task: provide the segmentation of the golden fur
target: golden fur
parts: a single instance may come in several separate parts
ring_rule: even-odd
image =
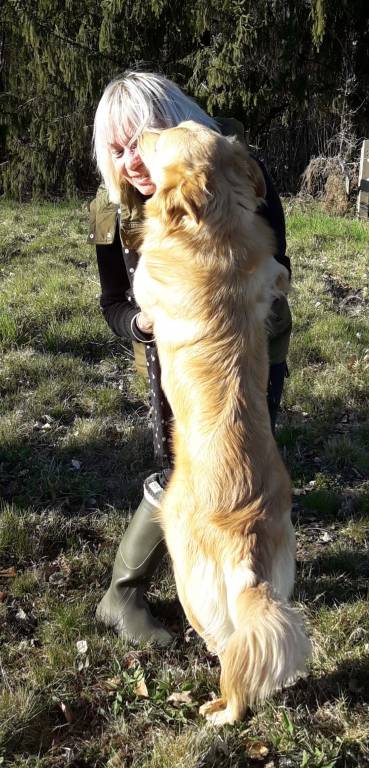
[[[265,194],[264,180],[257,164],[238,142],[232,142],[196,123],[186,122],[178,127],[142,137],[140,150],[158,190],[145,206],[146,216],[143,242],[133,290],[140,306],[152,318],[162,370],[162,385],[174,413],[174,470],[163,500],[160,518],[173,564],[179,597],[190,622],[221,662],[221,698],[204,705],[199,711],[216,723],[230,723],[242,718],[248,706],[264,699],[303,669],[310,649],[300,615],[286,603],[294,582],[295,538],[290,516],[291,501],[290,482],[272,435],[266,399],[268,364],[265,324],[278,283],[286,282],[286,271],[272,256],[275,249],[273,233],[263,218],[255,214],[260,198]]]

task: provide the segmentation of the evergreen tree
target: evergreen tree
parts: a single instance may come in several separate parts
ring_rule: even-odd
[[[14,196],[62,194],[71,195],[77,190],[93,191],[96,184],[91,158],[91,136],[94,111],[103,88],[112,77],[138,62],[145,62],[146,69],[162,71],[190,93],[212,114],[234,115],[245,123],[251,141],[267,149],[278,183],[285,189],[292,189],[321,136],[329,137],[337,130],[343,106],[355,111],[356,129],[360,134],[368,115],[368,25],[367,0],[240,0],[98,0],[5,0],[0,31],[0,81],[3,109],[0,142],[2,181],[5,192]],[[352,88],[343,87],[349,81]]]

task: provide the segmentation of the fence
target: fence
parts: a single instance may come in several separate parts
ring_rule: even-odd
[[[368,220],[369,218],[369,140],[364,140],[362,145],[361,154],[359,174],[359,193],[357,203],[357,214],[359,219]]]

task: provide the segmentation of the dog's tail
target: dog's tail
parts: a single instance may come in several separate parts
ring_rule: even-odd
[[[236,598],[235,611],[236,629],[229,639],[221,658],[221,685],[222,697],[227,703],[232,720],[242,718],[247,708],[263,700],[288,681],[292,680],[300,673],[305,671],[306,661],[310,654],[310,642],[305,633],[302,619],[297,610],[273,596],[270,584],[263,582],[253,587],[248,587]]]

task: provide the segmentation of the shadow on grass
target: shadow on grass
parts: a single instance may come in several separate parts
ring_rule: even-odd
[[[131,427],[131,434],[123,438],[112,425],[112,435],[107,434],[88,439],[72,447],[56,446],[41,438],[30,443],[8,445],[0,450],[0,496],[9,503],[14,503],[18,509],[36,509],[55,508],[67,515],[81,514],[100,508],[118,507],[119,509],[134,506],[141,498],[143,480],[154,466],[151,432],[143,423]]]
[[[345,402],[328,402],[324,419],[320,413],[309,417],[309,421],[304,421],[301,413],[289,413],[287,422],[282,423],[277,434],[277,443],[294,482],[298,484],[314,480],[317,474],[323,474],[331,478],[331,485],[356,484],[367,477],[369,467],[367,446],[368,442],[367,407],[367,398],[363,397],[362,410],[356,410],[354,414],[349,411]]]
[[[337,552],[321,554],[312,560],[301,562],[297,564],[298,574],[295,595],[300,600],[307,603],[313,603],[318,607],[322,605],[331,606],[338,605],[342,603],[353,603],[368,597],[369,558],[368,553],[364,550],[355,550],[345,549]]]
[[[52,698],[48,702],[44,696],[34,705],[35,712],[31,714],[27,723],[22,724],[21,729],[17,730],[16,723],[13,733],[9,730],[3,738],[3,746],[6,750],[5,754],[10,758],[14,756],[41,757],[48,755],[49,751],[54,755],[50,759],[50,765],[65,765],[65,753],[63,762],[60,754],[60,762],[57,757],[58,752],[63,752],[63,743],[67,741],[68,745],[71,733],[76,744],[79,740],[86,739],[86,734],[93,737],[97,728],[101,731],[101,720],[96,711],[96,707],[87,700],[84,701],[82,697],[78,699],[76,695],[73,705],[73,712],[68,707],[68,716],[73,717],[73,724],[67,723],[61,706],[53,703]],[[90,766],[103,765],[94,761],[85,762],[83,758],[67,762],[73,768],[80,768]]]
[[[298,681],[287,691],[286,705],[295,708],[300,702],[313,713],[319,708],[328,703],[334,703],[338,699],[344,697],[346,701],[354,705],[365,705],[369,703],[369,655],[365,658],[344,661],[338,664],[334,672],[321,675],[310,675],[306,678]]]
[[[315,714],[328,706],[328,711],[332,711],[337,702],[344,700],[347,707],[354,710],[367,710],[369,699],[369,657],[358,660],[351,660],[340,663],[334,672],[321,675],[310,675],[305,679],[298,680],[285,694],[283,706],[289,707],[293,713],[300,705],[308,714],[310,723]],[[325,723],[324,716],[319,716],[318,730],[324,733],[330,741],[337,739],[337,755],[334,762],[335,768],[355,768],[367,766],[367,740],[362,741],[359,736],[345,739],[342,743],[340,738],[346,729],[345,720],[327,718]]]
[[[103,353],[109,342],[112,352],[119,352],[119,344],[117,340],[107,340],[105,329],[97,328],[92,335],[86,323],[83,336],[79,328],[73,336],[68,327],[68,320],[73,321],[75,317],[74,310],[62,309],[62,317],[65,327],[61,321],[56,329],[47,330],[36,321],[28,320],[26,328],[17,331],[17,344],[21,346],[32,346],[37,352],[56,355],[65,354],[87,363],[95,363],[100,361]]]
[[[305,496],[294,497],[292,513],[292,520],[294,524],[298,524],[298,530],[301,535],[308,533],[311,540],[316,539],[316,544],[320,544],[318,538],[327,528],[331,528],[334,536],[339,536],[340,527],[344,528],[349,522],[359,521],[366,515],[369,503],[368,494],[351,493],[345,487],[344,492],[340,493],[334,490],[320,490],[307,492]]]

